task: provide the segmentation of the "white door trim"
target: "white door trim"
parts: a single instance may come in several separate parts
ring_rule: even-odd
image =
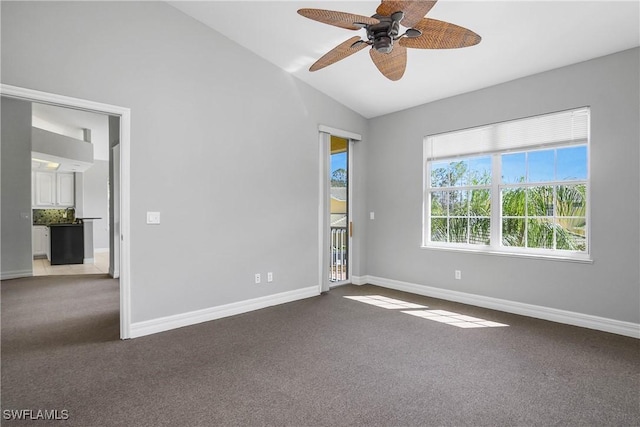
[[[121,260],[120,265],[120,339],[130,339],[131,321],[130,276],[130,141],[131,112],[128,108],[76,98],[25,88],[0,83],[0,94],[4,96],[36,102],[118,116],[120,117],[120,144],[121,149],[120,170],[120,179],[121,239],[119,239]]]
[[[319,131],[322,132],[327,133],[334,136],[350,140],[357,141],[362,141],[362,136],[356,133],[335,128],[324,125],[319,125]]]
[[[330,223],[329,217],[327,213],[329,209],[329,195],[330,190],[327,184],[327,177],[329,176],[330,160],[330,134],[321,130],[319,133],[319,190],[318,213],[319,222],[318,225],[318,241],[319,247],[318,251],[319,259],[319,285],[318,285],[320,293],[329,291],[329,270],[330,262],[329,251],[330,239],[329,235]]]

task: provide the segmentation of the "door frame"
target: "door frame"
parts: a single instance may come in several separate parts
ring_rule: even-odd
[[[120,236],[113,242],[119,242],[120,250],[119,282],[120,288],[120,339],[127,339],[131,337],[131,292],[130,269],[130,181],[130,137],[131,113],[129,108],[102,103],[5,84],[0,84],[0,95],[12,98],[58,106],[114,116],[118,116],[120,120],[120,174],[119,178],[120,188]]]
[[[348,183],[353,189],[352,176],[353,152],[352,148],[354,142],[362,140],[362,136],[356,133],[319,124],[319,188],[318,215],[319,219],[318,230],[319,252],[319,269],[318,273],[319,287],[319,293],[329,292],[331,285],[329,278],[330,256],[330,216],[329,212],[330,194],[330,186],[329,182],[330,172],[330,136],[334,136],[347,139],[349,144],[348,165]],[[350,283],[353,271],[352,266],[352,236],[349,232],[348,254],[347,259],[348,265],[349,279],[334,286]],[[348,216],[347,220],[350,228],[352,217],[352,191],[348,191]]]

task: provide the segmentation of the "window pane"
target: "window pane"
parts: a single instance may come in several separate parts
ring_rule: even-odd
[[[468,166],[468,170],[467,185],[489,185],[491,182],[491,176],[492,166],[491,157],[487,156],[485,157],[477,157],[469,159]]]
[[[490,218],[472,218],[469,220],[470,226],[470,234],[469,243],[474,244],[488,245],[490,242]]]
[[[469,216],[490,216],[491,204],[490,190],[486,189],[481,190],[471,190],[471,199],[469,209]]]
[[[558,226],[556,229],[556,245],[557,249],[580,251],[586,251],[586,247],[585,228],[586,222],[585,218],[558,218]]]
[[[449,222],[449,241],[459,243],[467,243],[468,239],[468,229],[467,231],[468,223],[468,218],[451,218]]]
[[[553,187],[549,186],[539,186],[535,187],[527,188],[527,216],[554,216],[553,191]]]
[[[442,191],[435,191],[430,193],[431,197],[431,216],[447,216],[447,193]]]
[[[449,177],[451,186],[462,186],[467,185],[467,173],[468,165],[467,160],[460,160],[460,161],[449,162]]]
[[[548,182],[554,180],[555,150],[545,150],[541,151],[535,151],[529,152],[527,157],[528,169],[528,177],[527,182]]]
[[[502,183],[520,183],[525,181],[526,169],[526,153],[515,153],[513,154],[505,154],[501,156],[502,164]]]
[[[468,216],[468,191],[464,190],[457,190],[455,191],[451,191],[448,193],[449,197],[449,216]]]
[[[585,216],[586,210],[586,187],[583,183],[579,185],[567,186],[558,186],[556,192],[556,215],[560,217],[571,216],[578,216],[582,217]]]
[[[520,247],[524,247],[525,239],[525,220],[521,218],[511,218],[507,219],[502,219],[502,244],[505,246]]]
[[[506,188],[502,190],[501,201],[502,199],[502,216],[525,216],[525,188]]]
[[[447,242],[447,218],[431,218],[431,241],[436,242]]]
[[[557,152],[556,180],[583,180],[587,178],[587,146],[577,146],[558,149]]]
[[[530,219],[527,224],[527,247],[534,248],[548,248],[552,249],[554,246],[554,228],[552,219]]]
[[[430,183],[431,187],[442,187],[449,186],[449,182],[448,163],[439,162],[435,162],[431,164],[431,174]]]

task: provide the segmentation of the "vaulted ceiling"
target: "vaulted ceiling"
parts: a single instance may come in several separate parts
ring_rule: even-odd
[[[310,20],[296,13],[299,8],[314,8],[334,10],[367,16],[373,15],[380,1],[320,1],[262,1],[175,1],[170,4],[369,119],[414,106],[635,47],[640,45],[640,1],[482,1],[439,0],[429,13],[428,17],[456,24],[472,30],[483,38],[477,46],[446,50],[408,49],[406,73],[399,81],[390,81],[377,70],[365,49],[319,71],[309,72],[309,67],[326,52],[355,35],[366,39],[365,29],[353,31]]]

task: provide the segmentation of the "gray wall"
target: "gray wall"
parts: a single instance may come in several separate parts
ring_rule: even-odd
[[[355,147],[355,275],[369,275],[639,323],[639,255],[638,49],[541,74],[368,121],[164,3],[148,2],[2,2],[2,83],[132,108],[131,186],[132,320],[136,322],[317,285],[318,123],[363,134],[364,140]],[[594,264],[585,264],[460,253],[421,249],[422,175],[422,140],[425,135],[585,105],[592,106],[592,218],[591,241]],[[253,273],[274,271],[274,283],[254,285]],[[145,225],[146,211],[161,211],[162,223],[158,226]],[[463,270],[463,280],[453,281],[453,269]],[[376,220],[368,221],[368,211],[376,211]]]
[[[108,195],[109,161],[95,160],[92,166],[83,173],[83,216],[101,218],[93,221],[93,243],[94,249],[109,249],[108,220]]]
[[[31,103],[2,97],[1,102],[1,149],[0,153],[1,163],[1,225],[1,247],[0,266],[2,279],[30,275],[32,271],[32,233],[31,210]]]
[[[136,322],[318,285],[318,123],[365,135],[367,120],[165,3],[153,2],[2,2],[2,83],[9,84],[131,108],[131,203],[132,321]],[[253,284],[253,273],[274,271],[274,283]],[[161,211],[162,224],[155,226],[146,225],[146,211]]]
[[[637,48],[616,54],[513,81],[493,87],[435,102],[370,120],[370,140],[363,146],[366,168],[366,211],[376,211],[376,220],[366,222],[366,274],[373,276],[468,293],[638,323],[640,319],[639,234],[640,183],[639,172],[639,101],[639,52]],[[421,248],[422,206],[422,140],[427,135],[581,106],[591,106],[591,242],[592,264],[474,254]],[[454,269],[462,270],[462,280],[454,280]]]

